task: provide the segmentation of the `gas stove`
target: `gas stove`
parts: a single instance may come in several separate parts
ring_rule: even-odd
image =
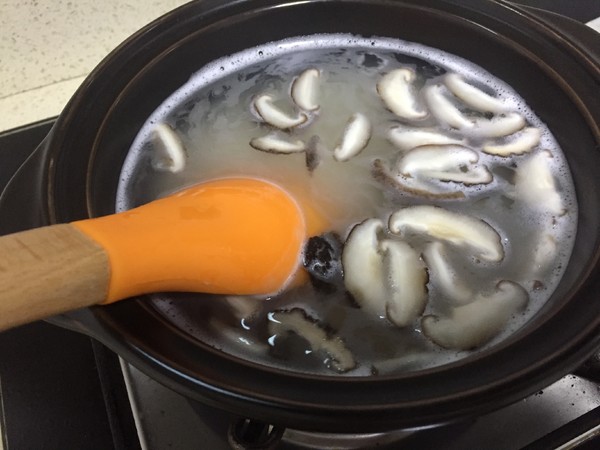
[[[224,450],[232,448],[323,449],[407,448],[412,449],[444,447],[448,450],[479,448],[491,450],[570,448],[586,449],[600,448],[600,372],[597,361],[592,361],[575,374],[569,375],[534,395],[501,410],[482,416],[475,420],[438,428],[363,434],[329,434],[280,429],[217,410],[194,402],[166,388],[125,362],[101,344],[87,337],[40,321],[0,334],[0,385],[2,449],[134,449]],[[14,173],[49,131],[53,123],[51,119],[0,134],[0,193]],[[573,2],[566,0],[532,0],[519,2],[554,11],[584,22],[600,15],[600,2],[594,0]],[[559,26],[572,27],[572,23],[553,17]]]

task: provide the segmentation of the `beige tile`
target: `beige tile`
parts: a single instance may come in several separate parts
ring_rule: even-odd
[[[73,94],[85,78],[84,75],[71,79],[29,90],[12,95],[0,100],[0,130],[8,130],[26,124],[31,123],[58,115]]]
[[[30,122],[58,114],[77,86],[75,81],[87,74],[113,49],[130,35],[156,18],[186,2],[181,0],[106,0],[102,1],[80,0],[0,0],[0,107],[1,115],[15,115],[2,121],[12,126]],[[0,131],[8,125],[1,124]],[[55,89],[49,87],[58,84]]]

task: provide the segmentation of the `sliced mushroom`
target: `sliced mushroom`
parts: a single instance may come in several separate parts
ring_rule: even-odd
[[[418,205],[404,208],[393,213],[389,219],[389,228],[392,233],[402,235],[410,231],[419,233],[460,246],[466,246],[474,250],[474,255],[486,261],[497,262],[503,259],[504,253],[499,233],[483,220],[467,215],[450,211],[439,207],[427,205]]]
[[[284,130],[289,129],[303,124],[308,120],[308,116],[303,113],[298,113],[295,115],[288,114],[279,108],[274,104],[274,100],[272,96],[265,94],[255,97],[253,104],[255,110],[262,120],[272,126]]]
[[[464,144],[464,139],[459,139],[448,136],[434,129],[418,128],[410,128],[401,126],[397,126],[390,129],[388,133],[388,139],[395,147],[403,151],[406,151],[424,145],[441,145]]]
[[[424,118],[428,115],[427,111],[418,108],[414,85],[416,74],[412,69],[406,68],[400,68],[392,71],[383,76],[377,84],[377,91],[387,108],[399,117],[410,120],[419,120]]]
[[[177,173],[183,171],[186,165],[186,161],[187,157],[186,150],[180,138],[170,126],[164,123],[158,123],[154,130],[156,150],[152,160],[152,167],[158,171],[167,171],[173,173]]]
[[[275,336],[280,336],[287,333],[292,332],[305,339],[308,343],[313,351],[318,352],[323,352],[331,358],[331,366],[336,370],[340,372],[346,372],[356,367],[356,362],[352,354],[347,348],[343,340],[337,336],[329,336],[327,332],[319,325],[317,321],[311,318],[301,309],[296,308],[288,311],[277,311],[273,312],[268,315],[269,319],[268,328],[270,333]]]
[[[473,135],[480,138],[494,138],[508,136],[524,128],[527,123],[523,116],[514,112],[499,116],[496,116],[491,119],[482,118],[478,118],[473,121],[473,127],[468,131]]]
[[[305,152],[305,160],[308,171],[312,173],[319,165],[322,162],[324,155],[328,155],[330,152],[322,142],[318,136],[312,136],[309,140]]]
[[[447,317],[425,316],[422,320],[422,330],[427,337],[439,346],[450,349],[469,350],[476,348],[488,342],[504,328],[511,317],[524,309],[528,301],[528,294],[519,284],[509,281],[500,281],[497,285],[494,293],[489,296],[480,295],[471,303],[461,306],[455,307]]]
[[[473,166],[464,171],[456,170],[458,171],[442,171],[426,170],[421,173],[422,176],[426,176],[432,179],[436,179],[442,181],[460,183],[468,186],[471,185],[488,184],[492,181],[493,177],[485,165],[476,165],[478,166]]]
[[[493,176],[485,165],[476,165],[479,159],[478,153],[472,149],[459,145],[428,145],[415,148],[409,151],[398,161],[397,170],[403,175],[415,178],[424,177],[436,179],[442,181],[449,181],[461,183],[468,185],[479,184],[486,184],[492,182]]]
[[[474,125],[472,121],[468,118],[453,104],[451,100],[446,97],[443,92],[443,86],[439,84],[436,84],[425,87],[423,90],[423,95],[431,113],[438,121],[444,125],[461,130],[466,129],[471,129]]]
[[[555,180],[550,167],[550,162],[553,157],[549,151],[542,151],[531,156],[520,164],[516,170],[515,177],[515,199],[523,201],[529,206],[538,210],[542,210],[557,215],[563,215],[566,211],[561,198],[555,184]]]
[[[479,158],[478,154],[474,151],[468,148],[460,146],[445,146],[429,145],[415,148],[409,151],[398,160],[397,164],[397,168],[402,175],[412,176],[416,176],[424,171],[453,171],[460,170],[460,167],[473,164],[477,162]]]
[[[350,118],[346,124],[340,144],[334,148],[334,158],[338,161],[346,161],[357,155],[359,153],[367,146],[371,137],[372,129],[369,119],[363,114],[359,113],[355,113]]]
[[[486,153],[493,155],[504,157],[514,155],[520,155],[529,152],[540,143],[541,136],[541,132],[538,128],[532,127],[527,127],[511,139],[506,144],[497,144],[490,142],[484,144],[482,150]]]
[[[436,241],[426,245],[423,254],[426,263],[429,270],[430,281],[439,288],[445,299],[449,300],[449,302],[455,305],[462,305],[467,303],[473,299],[473,292],[458,276],[456,272],[448,263],[448,258],[445,245],[442,242]]]
[[[410,195],[429,199],[444,200],[457,200],[464,199],[466,194],[461,190],[451,190],[450,188],[442,189],[438,186],[433,185],[420,178],[413,178],[404,176],[398,173],[394,174],[387,165],[380,158],[373,161],[372,172],[375,179],[384,185],[391,187],[392,189],[400,191]]]
[[[386,317],[397,326],[407,326],[423,313],[427,299],[427,271],[419,255],[407,242],[386,239],[379,241],[379,235],[383,230],[383,223],[378,219],[368,219],[353,229],[347,240],[342,253],[342,264],[344,271],[344,282],[347,290],[365,311],[381,318]]]
[[[305,70],[305,71],[293,81],[291,88],[291,95],[293,100],[297,106],[306,111],[314,111],[320,108],[317,100],[320,75],[320,71],[314,68]]]
[[[333,283],[342,279],[342,267],[341,256],[343,244],[339,235],[333,232],[330,232],[309,238],[305,245],[302,261],[304,267],[311,277],[326,283]]]
[[[384,224],[380,219],[368,219],[354,227],[347,238],[341,257],[344,274],[344,283],[347,290],[354,298],[358,304],[370,313],[382,317],[386,315],[385,306],[389,298],[385,283],[385,269],[379,246],[379,234],[383,232]]]
[[[418,253],[406,242],[388,239],[381,241],[380,245],[388,275],[389,296],[386,305],[386,315],[391,322],[400,327],[407,326],[423,314],[427,302],[428,294],[426,286],[428,277],[425,266]]]
[[[290,140],[290,136],[285,136],[279,133],[270,133],[262,137],[254,138],[250,141],[250,146],[257,150],[270,153],[281,154],[299,153],[305,151],[307,147],[303,141],[299,140]]]
[[[444,76],[444,83],[452,93],[462,101],[466,105],[476,110],[483,112],[502,113],[506,111],[507,107],[500,98],[493,97],[465,81],[461,75],[454,73]]]

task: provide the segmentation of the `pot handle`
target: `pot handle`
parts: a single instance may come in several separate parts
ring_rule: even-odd
[[[103,248],[74,226],[69,224],[61,224],[12,234],[0,238],[0,253],[2,260],[0,267],[0,330],[6,329],[64,312],[97,304],[105,300],[110,278],[109,260]]]
[[[43,193],[47,183],[47,170],[48,148],[47,143],[54,131],[50,132],[33,152],[27,158],[17,170],[4,189],[0,194],[0,211],[5,212],[0,217],[0,235],[12,233],[43,226],[49,223],[47,207]],[[26,209],[22,205],[27,205]]]

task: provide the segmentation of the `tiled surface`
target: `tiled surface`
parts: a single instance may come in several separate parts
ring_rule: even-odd
[[[0,0],[0,131],[57,115],[83,79],[109,52],[130,35],[159,16],[185,3],[185,0],[14,0]]]
[[[88,73],[114,48],[132,33],[166,12],[187,2],[182,0],[0,0],[0,131],[13,128],[57,115]],[[600,32],[600,18],[589,23]]]

